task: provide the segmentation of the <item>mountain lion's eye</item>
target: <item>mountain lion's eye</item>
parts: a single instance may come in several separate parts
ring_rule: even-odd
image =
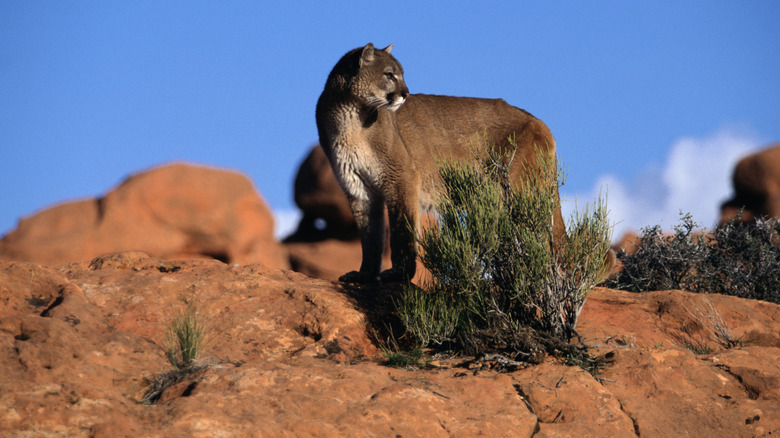
[[[395,75],[391,72],[386,72],[385,75],[387,78],[393,80],[395,77]]]

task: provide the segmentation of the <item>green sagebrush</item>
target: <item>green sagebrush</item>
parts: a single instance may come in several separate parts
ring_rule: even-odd
[[[556,243],[553,234],[553,220],[559,207],[559,172],[554,158],[538,153],[536,166],[515,186],[509,183],[508,174],[512,158],[490,153],[479,165],[466,166],[446,163],[439,166],[445,193],[437,207],[439,226],[426,229],[419,238],[421,263],[432,273],[432,279],[420,288],[410,285],[396,302],[396,307],[408,334],[420,345],[443,344],[470,353],[498,350],[521,352],[528,349],[529,332],[566,342],[574,333],[578,317],[590,289],[605,276],[605,256],[609,250],[610,232],[605,204],[600,198],[592,209],[586,207],[582,214],[575,214],[568,225],[567,237]]]
[[[149,380],[149,385],[139,403],[149,405],[157,403],[166,389],[188,379],[195,383],[192,377],[201,371],[210,368],[209,364],[201,363],[198,359],[201,354],[205,341],[207,329],[199,312],[194,304],[190,301],[185,309],[176,315],[171,321],[166,334],[166,345],[165,354],[174,369],[170,371],[161,373]]]
[[[201,353],[204,341],[205,333],[205,327],[203,322],[196,307],[190,303],[185,310],[176,316],[171,323],[168,329],[166,341],[166,355],[170,363],[176,370],[180,370],[188,368],[197,360]]]

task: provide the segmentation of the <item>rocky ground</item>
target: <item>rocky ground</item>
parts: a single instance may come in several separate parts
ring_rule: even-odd
[[[773,436],[780,433],[780,306],[725,296],[669,291],[639,294],[596,288],[587,301],[578,328],[607,364],[595,375],[552,358],[539,365],[506,373],[466,364],[466,358],[434,361],[428,370],[390,369],[367,329],[377,303],[393,291],[376,289],[346,290],[339,284],[261,265],[233,265],[214,260],[169,261],[137,252],[127,252],[54,267],[18,262],[0,262],[0,428],[5,436],[402,436],[407,437],[470,436]],[[210,366],[167,389],[153,406],[140,404],[151,379],[171,369],[164,352],[166,326],[189,303],[195,304],[208,324],[208,341],[201,362]],[[723,348],[712,330],[716,325],[730,330],[731,339],[741,341],[731,348]]]

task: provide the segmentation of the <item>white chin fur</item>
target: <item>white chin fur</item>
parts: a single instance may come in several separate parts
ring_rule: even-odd
[[[388,106],[388,110],[392,112],[396,112],[405,101],[405,99],[397,99],[397,100]]]

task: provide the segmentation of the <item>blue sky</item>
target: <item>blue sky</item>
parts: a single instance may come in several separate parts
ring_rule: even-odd
[[[718,204],[729,194],[728,179],[734,159],[780,138],[780,1],[638,2],[614,1],[474,2],[317,2],[3,1],[0,10],[0,235],[13,229],[20,218],[60,202],[105,194],[130,174],[171,161],[186,161],[234,169],[248,175],[281,219],[293,212],[292,183],[297,167],[317,138],[313,110],[328,72],[343,53],[370,41],[381,47],[394,43],[393,53],[403,65],[410,92],[502,98],[544,120],[553,131],[568,177],[562,193],[581,204],[605,190],[617,231],[658,223],[675,224],[678,210],[692,211],[697,220],[711,226]]]

